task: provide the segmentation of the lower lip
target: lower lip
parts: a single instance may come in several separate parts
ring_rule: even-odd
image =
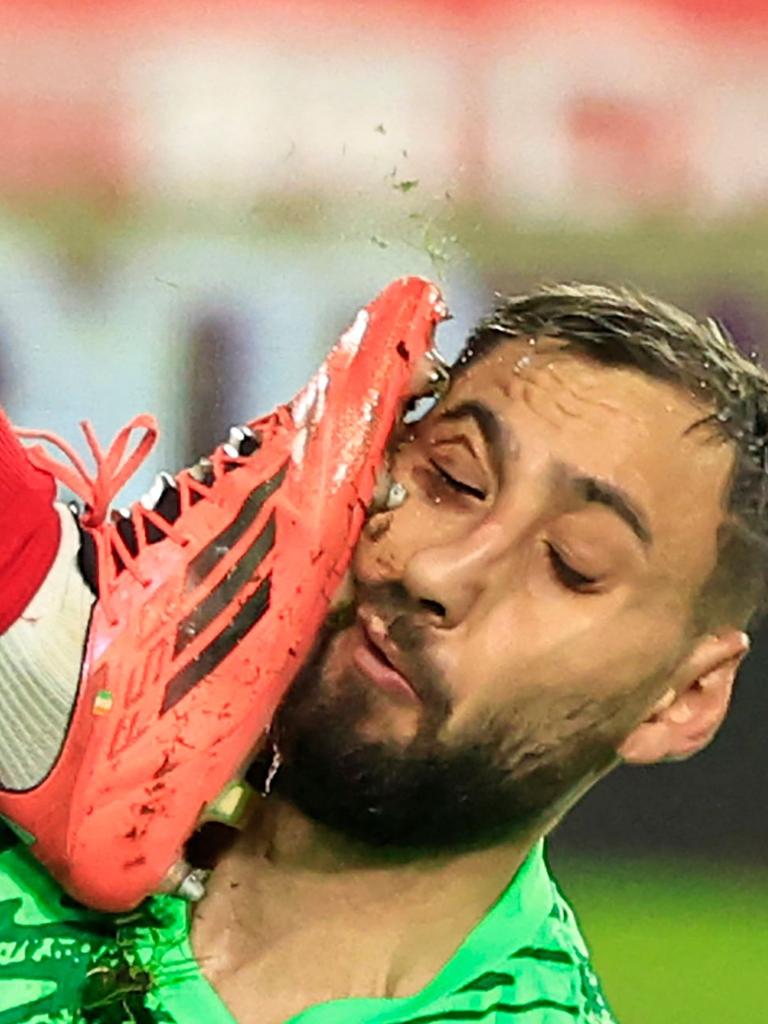
[[[352,660],[358,669],[379,688],[385,691],[402,702],[412,705],[421,703],[406,678],[386,663],[364,639],[354,650]]]

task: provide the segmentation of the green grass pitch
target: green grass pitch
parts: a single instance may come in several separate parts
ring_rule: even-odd
[[[593,963],[620,1024],[761,1024],[768,1021],[768,873],[725,863],[720,866],[642,862],[634,864],[606,861],[604,866],[557,857],[556,877],[577,913],[593,954]]]

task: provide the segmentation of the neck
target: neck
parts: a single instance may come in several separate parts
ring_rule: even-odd
[[[246,873],[254,875],[269,871],[284,877],[295,876],[313,880],[312,885],[321,889],[326,878],[329,888],[364,886],[369,900],[378,892],[370,886],[380,886],[385,900],[392,893],[402,893],[404,883],[411,885],[422,880],[430,892],[437,890],[437,902],[442,904],[446,895],[437,879],[452,880],[455,887],[485,894],[489,886],[497,896],[499,885],[504,886],[520,867],[534,843],[545,832],[543,828],[531,829],[490,845],[457,851],[415,851],[371,846],[344,836],[310,819],[289,802],[273,795],[262,803],[233,849],[231,856]]]
[[[403,876],[416,875],[434,877],[434,871],[462,874],[465,865],[499,862],[508,877],[523,860],[540,832],[536,830],[530,830],[493,845],[456,851],[398,849],[370,846],[357,840],[348,838],[310,819],[293,805],[276,795],[263,801],[235,846],[237,855],[249,864],[251,870],[258,871],[258,863],[266,863],[271,869],[287,874],[295,873],[312,874],[317,880],[324,875],[332,876],[340,872],[356,877],[356,872],[363,873],[369,881],[372,874],[392,880],[395,886]]]
[[[197,946],[220,950],[224,932],[233,936],[232,948],[237,959],[258,960],[261,949],[278,941],[289,946],[319,922],[327,936],[338,935],[369,959],[380,956],[387,965],[405,964],[398,977],[398,994],[409,994],[430,981],[498,897],[524,861],[538,835],[529,834],[485,848],[461,852],[406,856],[384,853],[347,840],[308,819],[293,806],[273,795],[261,804],[248,827],[212,873],[208,895],[196,915]],[[338,948],[330,939],[328,949]]]

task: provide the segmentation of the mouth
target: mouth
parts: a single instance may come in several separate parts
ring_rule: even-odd
[[[377,617],[367,618],[358,614],[359,642],[355,645],[352,655],[352,661],[364,677],[400,703],[413,707],[421,705],[421,701],[406,675],[397,667],[392,658],[397,656],[386,634],[386,629]]]

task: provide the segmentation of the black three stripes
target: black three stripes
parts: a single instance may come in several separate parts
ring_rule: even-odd
[[[238,612],[193,661],[189,662],[172,677],[166,688],[161,713],[169,711],[228,655],[261,618],[269,607],[271,591],[271,578],[268,574]],[[273,512],[265,525],[231,570],[178,625],[173,657],[178,656],[198,633],[202,632],[218,614],[232,602],[253,577],[258,567],[275,544],[275,517]],[[185,588],[188,593],[210,574],[255,521],[265,502],[282,484],[287,470],[287,463],[272,477],[263,483],[248,496],[235,520],[219,534],[193,559],[188,568]]]
[[[286,462],[275,475],[258,486],[246,499],[237,516],[229,526],[209,542],[190,563],[187,571],[186,590],[190,590],[213,571],[226,553],[232,549],[253,523],[267,498],[279,488],[285,477],[288,468]]]
[[[232,600],[246,584],[264,558],[274,546],[275,536],[275,517],[274,511],[256,539],[230,573],[182,620],[178,627],[174,651],[174,657],[178,656],[185,648]]]

